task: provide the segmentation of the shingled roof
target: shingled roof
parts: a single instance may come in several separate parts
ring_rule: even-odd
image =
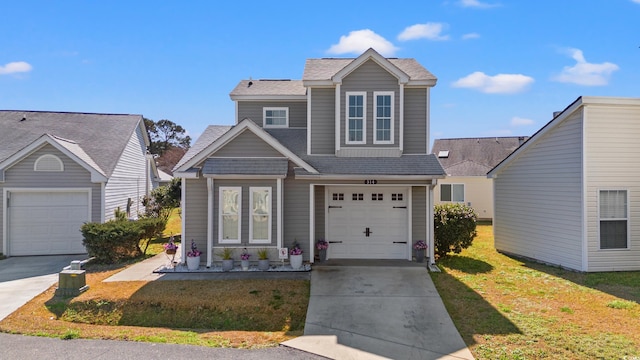
[[[525,136],[517,136],[513,137],[496,137],[468,138],[436,139],[432,148],[432,153],[437,157],[448,176],[484,176],[494,167],[521,145],[521,144],[529,138]]]
[[[135,130],[143,120],[142,115],[108,114],[61,112],[0,110],[0,163],[18,152],[46,134],[64,143],[68,149],[91,164],[87,156],[103,171],[106,176],[111,176],[120,157]],[[72,151],[79,148],[83,151]]]

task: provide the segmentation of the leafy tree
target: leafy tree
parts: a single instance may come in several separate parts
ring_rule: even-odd
[[[145,118],[144,122],[150,137],[151,144],[149,149],[150,153],[158,156],[162,156],[167,151],[175,147],[186,149],[190,148],[191,137],[185,134],[186,130],[181,126],[167,119],[163,119],[156,122],[150,119]]]
[[[181,178],[173,178],[169,184],[154,189],[150,194],[143,197],[142,202],[145,207],[145,212],[142,217],[151,217],[160,218],[167,222],[172,210],[180,206],[181,196]]]

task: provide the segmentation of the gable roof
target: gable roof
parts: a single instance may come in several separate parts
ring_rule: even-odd
[[[87,164],[95,164],[95,168],[103,175],[110,176],[114,169],[130,138],[139,126],[144,127],[142,115],[108,114],[57,112],[30,111],[0,110],[0,164],[8,165],[7,160],[14,155],[33,144],[44,135],[48,135],[48,139],[59,144]],[[142,132],[147,146],[148,142],[146,131]]]
[[[307,59],[303,75],[303,83],[306,85],[329,85],[334,83],[334,81],[341,81],[342,77],[345,76],[367,60],[372,59],[404,82],[417,85],[433,86],[437,83],[437,78],[413,58],[385,58],[372,49],[370,49],[356,58],[333,58]]]
[[[306,100],[306,90],[301,80],[243,80],[231,91],[230,96],[232,100],[250,100],[254,98],[264,99],[273,96],[277,96],[278,99],[286,99],[293,100],[297,99],[302,100]]]
[[[449,176],[486,176],[487,172],[504,159],[529,138],[525,136],[518,136],[514,137],[497,137],[467,138],[435,139],[431,153],[437,156],[444,169]],[[440,157],[441,152],[448,152],[446,156]]]

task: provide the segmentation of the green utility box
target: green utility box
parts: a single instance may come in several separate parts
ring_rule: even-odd
[[[56,295],[65,296],[76,296],[85,291],[90,287],[86,283],[86,270],[64,270],[59,273],[59,278],[58,287],[56,290]]]

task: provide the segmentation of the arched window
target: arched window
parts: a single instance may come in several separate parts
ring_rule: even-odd
[[[38,171],[59,172],[64,171],[64,167],[63,163],[61,159],[54,155],[46,154],[39,157],[35,162],[34,167],[34,171]]]

